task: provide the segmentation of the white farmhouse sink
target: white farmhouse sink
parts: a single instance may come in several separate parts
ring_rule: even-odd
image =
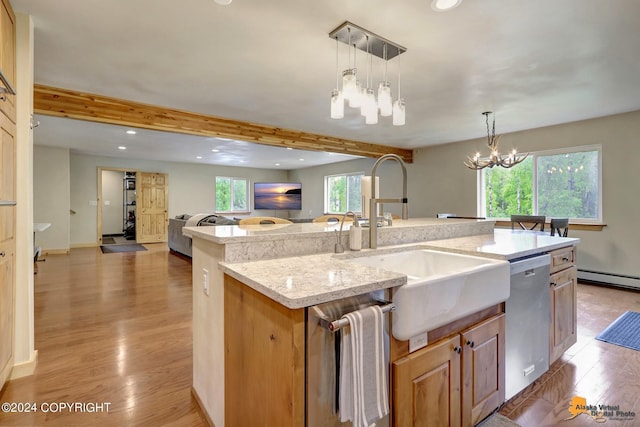
[[[393,314],[393,322],[392,333],[396,339],[406,340],[508,299],[510,292],[510,264],[506,261],[431,250],[412,250],[353,258],[349,260],[370,267],[406,274],[408,278],[407,284],[400,287],[395,291],[393,298],[396,308]]]

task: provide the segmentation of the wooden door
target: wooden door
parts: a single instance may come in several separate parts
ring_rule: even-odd
[[[504,402],[505,392],[505,376],[504,372],[505,350],[505,316],[502,314],[485,321],[467,330],[462,333],[462,376],[463,380],[462,393],[462,426],[473,426],[489,415]]]
[[[141,243],[166,242],[168,231],[168,177],[166,174],[156,173],[140,172],[136,178],[138,189],[136,195],[136,242]]]
[[[551,307],[550,342],[550,364],[557,360],[563,353],[577,341],[577,267],[573,266],[550,276],[550,303]]]
[[[16,139],[15,95],[6,94],[1,94],[0,105],[0,390],[3,387],[13,367],[14,356],[15,268],[15,231],[16,209],[15,205],[16,195],[15,187],[16,181]],[[8,0],[2,0],[0,7],[0,68],[11,85],[15,88],[15,15]]]
[[[434,427],[455,427],[461,425],[460,412],[460,336],[456,335],[440,341],[413,353],[393,363],[393,425],[407,427],[411,426]]]

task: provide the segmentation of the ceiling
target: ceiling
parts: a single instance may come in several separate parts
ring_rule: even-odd
[[[430,0],[279,0],[236,0],[224,7],[211,0],[110,0],[12,0],[15,11],[32,15],[35,28],[35,83],[249,122],[403,148],[415,148],[486,136],[483,110],[496,112],[496,133],[504,133],[631,111],[640,109],[640,2],[629,0],[501,0],[465,1],[449,12],[434,12]],[[117,145],[127,145],[127,156],[221,164],[277,168],[274,164],[285,157],[284,149],[142,130],[133,138],[116,126],[39,116],[40,126],[35,134],[35,144],[70,146],[74,152],[116,156]],[[336,43],[327,34],[347,20],[407,48],[407,52],[389,62],[393,94],[398,60],[401,64],[402,93],[407,103],[406,126],[393,127],[390,118],[381,118],[378,125],[365,125],[362,116],[347,107],[342,121],[329,118],[329,95],[335,84]],[[296,152],[293,159],[305,158],[307,167],[316,156],[319,164],[352,158],[347,156]],[[213,156],[211,150],[217,143],[225,146],[230,154]],[[374,60],[374,83],[381,78],[382,63]],[[339,47],[341,69],[346,68],[346,44]]]

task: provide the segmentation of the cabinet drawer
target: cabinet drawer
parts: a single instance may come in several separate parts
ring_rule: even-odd
[[[575,265],[575,248],[573,246],[569,247],[563,248],[550,252],[551,261],[550,272],[553,273],[557,272]]]

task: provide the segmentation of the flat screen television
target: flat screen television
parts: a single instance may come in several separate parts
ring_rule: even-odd
[[[293,182],[254,182],[254,209],[273,210],[302,210],[302,184]]]

